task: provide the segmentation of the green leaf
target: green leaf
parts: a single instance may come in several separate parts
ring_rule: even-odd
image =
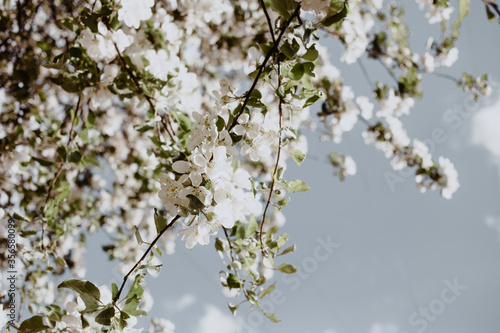
[[[250,220],[245,233],[245,238],[249,238],[251,236],[256,232],[258,227],[255,217],[251,216]]]
[[[55,260],[58,266],[62,267],[66,267],[67,265],[66,261],[61,257],[57,256],[56,255]]]
[[[113,306],[109,306],[102,311],[96,316],[95,321],[100,324],[106,326],[110,326],[111,324],[111,320],[114,316],[115,312],[115,308]]]
[[[270,286],[260,293],[259,298],[262,298],[274,291],[276,283],[276,282]]]
[[[275,315],[276,314],[274,314],[267,312],[263,312],[265,316],[273,322],[276,323],[280,322]]]
[[[145,123],[144,123],[132,126],[138,131],[138,132],[143,133],[152,129],[155,127],[148,122]]]
[[[284,54],[288,59],[293,59],[299,50],[300,49],[300,45],[298,43],[295,39],[292,40],[292,44],[291,46],[288,42],[284,42],[280,49],[280,52]]]
[[[98,160],[93,156],[89,155],[87,155],[82,157],[82,163],[85,165],[100,166],[100,164]]]
[[[120,311],[120,316],[118,322],[119,327],[122,331],[127,325],[127,324],[126,320],[130,318],[130,315],[122,311]]]
[[[27,218],[17,213],[14,213],[13,215],[13,219],[16,220],[21,220],[26,222],[30,222],[31,221]]]
[[[141,297],[144,292],[142,285],[144,278],[145,277],[141,274],[136,275],[136,276],[132,286],[127,294],[126,298],[129,299],[137,295],[137,297]]]
[[[231,273],[230,273],[227,279],[227,283],[229,288],[240,288],[241,286],[241,284],[238,277],[235,274]]]
[[[136,296],[138,295],[133,295],[135,296],[127,300],[123,308],[123,311],[132,316],[144,316],[148,313],[142,310],[138,310],[137,308],[140,302],[140,299]]]
[[[303,108],[305,108],[311,105],[312,105],[321,98],[319,95],[314,95],[310,97],[309,97],[304,104]]]
[[[295,0],[270,0],[271,8],[274,11],[279,14],[286,20],[288,20],[291,16],[295,10],[297,8],[298,4]]]
[[[239,305],[234,305],[230,303],[228,303],[228,306],[233,315],[236,315],[236,310],[238,309]]]
[[[51,328],[48,326],[44,325],[42,316],[34,316],[22,322],[20,326],[18,331],[24,333],[30,333],[39,332]]]
[[[336,23],[340,22],[347,16],[348,12],[348,7],[347,3],[342,0],[336,0],[331,3],[329,12],[325,18],[322,22],[323,25],[328,27]]]
[[[69,153],[67,157],[68,162],[74,163],[77,164],[79,163],[82,157],[81,153],[78,151],[74,151],[70,153]]]
[[[305,158],[305,154],[301,151],[297,149],[291,153],[292,158],[298,166],[300,166],[302,162],[303,162]]]
[[[119,291],[118,287],[116,283],[112,283],[112,299],[113,299],[117,296]]]
[[[139,229],[135,226],[134,225],[135,232],[135,234],[134,232],[137,241],[140,246],[142,243],[146,243],[143,240],[141,235],[140,234]]]
[[[222,252],[224,251],[223,244],[220,238],[217,237],[215,241],[215,246],[216,250]]]
[[[53,165],[54,162],[52,161],[47,160],[42,158],[32,157],[33,160],[37,161],[40,165],[45,166],[49,166]]]
[[[488,20],[491,21],[495,19],[495,15],[491,10],[487,4],[485,4],[486,11]]]
[[[20,230],[19,233],[20,236],[24,238],[27,238],[32,236],[36,234],[38,232],[35,230]]]
[[[167,226],[168,222],[167,218],[164,216],[159,215],[156,209],[155,208],[154,218],[156,229],[158,234]]]
[[[296,81],[300,80],[303,76],[305,72],[304,64],[300,63],[296,63],[292,68],[289,73],[289,77],[293,80],[297,80]]]
[[[275,268],[274,269],[282,272],[288,274],[296,273],[297,269],[296,271],[295,267],[289,264],[286,264],[284,263],[279,266]]]
[[[96,121],[96,116],[94,112],[90,110],[89,110],[87,118],[87,123],[91,125],[92,126],[94,126]]]
[[[292,192],[304,192],[310,190],[310,188],[304,181],[300,180],[294,180],[288,183],[291,188]]]
[[[302,57],[303,59],[311,61],[315,61],[318,58],[319,54],[315,47],[315,45],[312,45]]]
[[[295,244],[289,247],[284,250],[279,254],[276,256],[280,256],[291,252],[294,252],[296,248],[296,245]]]
[[[469,0],[460,0],[459,3],[459,16],[452,26],[452,28],[456,30],[457,29],[460,27],[462,21],[466,18],[469,13]]]
[[[92,283],[88,281],[74,279],[70,279],[65,281],[58,285],[58,288],[65,288],[73,290],[77,292],[80,296],[86,306],[85,312],[90,312],[94,311],[99,307],[100,293],[99,289]]]

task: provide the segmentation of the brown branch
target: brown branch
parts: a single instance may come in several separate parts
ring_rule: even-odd
[[[249,296],[247,292],[244,287],[242,280],[239,274],[239,272],[237,268],[233,266],[233,270],[235,271],[237,278],[238,276],[238,280],[240,283],[240,289],[242,289],[244,294],[245,294],[246,299],[250,301]],[[223,227],[224,232],[230,248],[230,256],[233,263],[235,260],[233,253],[234,249],[232,245],[232,243],[225,227]]]
[[[130,76],[137,88],[139,93],[143,94],[145,97],[152,110],[156,113],[156,109],[151,99],[144,91],[140,85],[138,80],[134,73],[133,72],[129,67],[120,51],[119,51],[118,47],[115,42],[113,44],[114,46],[119,58],[122,65]],[[169,115],[166,113],[165,114],[167,118],[167,123],[170,127],[169,129],[167,126],[166,130],[172,141],[175,141],[174,136],[174,132],[171,123]]]
[[[282,126],[282,106],[283,98],[280,94],[279,99],[279,117],[278,144],[278,148],[276,162],[272,176],[272,178],[269,195],[266,204],[264,212],[262,221],[260,227],[259,240],[260,238],[262,256],[264,259],[265,253],[263,239],[263,227],[265,223],[267,211],[270,204],[274,188],[280,158],[282,142],[282,132],[281,134]],[[278,58],[278,85],[277,90],[279,90],[281,83],[281,73],[280,62]]]
[[[61,174],[65,164],[64,160],[60,165],[56,173],[49,186],[45,200],[43,205],[42,212],[43,217],[45,217],[44,210],[49,200],[54,186],[57,180]],[[73,118],[68,136],[68,141],[65,148],[69,148],[70,145],[73,139],[74,131],[74,127],[80,111],[81,95],[79,95],[74,116]],[[44,245],[45,223],[45,218],[42,218],[42,228],[41,245],[41,249],[44,250]]]
[[[259,0],[259,2],[264,12],[268,26],[269,26],[270,33],[274,44],[276,44],[276,40],[274,35],[274,31],[272,25],[271,19],[267,10],[265,4],[263,0]]]
[[[237,123],[238,118],[242,115],[245,109],[248,104],[250,97],[256,86],[268,61],[274,53],[278,50],[279,44],[285,32],[295,17],[298,17],[300,12],[300,3],[294,12],[281,29],[280,33],[277,38],[275,43],[273,43],[273,47],[269,50],[264,59],[262,63],[259,67],[257,74],[250,88],[246,94],[242,107],[238,114],[236,115],[228,129],[229,133],[231,130]]]
[[[124,277],[122,284],[117,294],[113,299],[113,304],[117,303],[116,302],[119,298],[128,279],[128,278],[138,266],[145,258],[150,251],[155,245],[164,233],[181,217],[180,215],[176,215],[169,224],[166,225],[158,234],[153,241],[149,246],[143,255],[139,260],[132,268]]]

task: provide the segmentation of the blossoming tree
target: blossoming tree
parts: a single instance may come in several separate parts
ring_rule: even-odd
[[[457,173],[449,158],[433,158],[424,142],[407,137],[401,117],[410,113],[417,98],[422,98],[421,81],[442,67],[451,67],[458,57],[456,44],[460,22],[468,15],[468,0],[459,0],[457,10],[446,0],[416,0],[430,24],[440,23],[442,38],[410,49],[403,5],[382,0],[245,0],[237,1],[177,0],[73,0],[67,1],[7,0],[0,3],[0,152],[1,168],[0,216],[14,223],[19,237],[10,239],[2,221],[2,270],[7,271],[14,262],[19,275],[16,282],[23,306],[13,318],[8,310],[16,295],[3,292],[1,324],[24,332],[53,331],[82,332],[142,331],[133,327],[137,317],[147,315],[142,306],[146,276],[159,272],[161,253],[174,254],[174,239],[181,237],[186,247],[205,246],[212,240],[226,267],[219,277],[224,290],[243,301],[228,306],[233,313],[244,302],[274,321],[279,319],[259,307],[259,301],[275,289],[268,281],[274,271],[292,275],[296,269],[287,263],[275,264],[276,257],[295,251],[294,245],[287,245],[288,235],[279,232],[286,218],[281,211],[295,192],[310,190],[305,182],[286,178],[287,163],[301,163],[307,155],[307,142],[303,129],[323,128],[322,139],[337,142],[356,125],[365,127],[362,140],[382,151],[395,169],[414,168],[419,190],[439,188],[443,197],[450,199],[459,186]],[[89,234],[106,231],[113,242],[104,248],[110,259],[118,260],[123,283],[99,287],[85,279],[86,268],[82,259]],[[365,55],[386,69],[393,81],[373,83],[371,96],[356,96],[356,88],[345,85],[335,63],[355,64]],[[465,73],[453,81],[476,98],[490,93],[486,76],[476,77]],[[356,172],[356,164],[349,155],[330,154],[332,165],[341,179]],[[173,332],[174,325],[165,318],[151,319],[151,331]],[[337,42],[345,48],[340,60],[330,57],[325,44]],[[494,1],[484,1],[489,19],[495,19],[500,13]],[[318,105],[318,118],[309,112]]]

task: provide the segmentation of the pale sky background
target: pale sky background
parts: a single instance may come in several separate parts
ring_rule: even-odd
[[[283,210],[288,221],[282,230],[290,235],[290,244],[297,243],[297,252],[286,256],[286,261],[302,269],[305,274],[292,276],[276,275],[278,289],[282,292],[273,309],[281,323],[273,324],[256,311],[249,311],[248,305],[243,305],[235,319],[227,308],[227,299],[221,294],[218,271],[224,267],[212,245],[198,246],[189,252],[178,238],[175,255],[162,257],[164,266],[158,278],[147,277],[147,285],[155,296],[155,303],[149,315],[170,319],[176,326],[176,332],[216,333],[271,332],[323,333],[457,333],[468,332],[497,333],[500,326],[500,140],[500,24],[487,21],[482,1],[472,0],[470,17],[463,24],[459,44],[459,60],[451,69],[438,71],[459,77],[464,70],[476,75],[489,73],[493,86],[492,96],[471,107],[469,94],[461,92],[451,81],[424,74],[424,99],[416,103],[411,115],[402,119],[410,136],[430,141],[434,130],[443,130],[448,139],[431,147],[435,159],[442,155],[451,159],[458,170],[461,187],[451,200],[443,199],[437,191],[420,194],[414,181],[414,171],[404,175],[393,171],[383,153],[364,144],[360,134],[365,126],[361,123],[338,144],[317,141],[318,133],[307,133],[310,147],[308,157],[300,168],[290,164],[286,179],[300,178],[310,185],[312,191],[292,195],[292,203]],[[413,36],[411,44],[422,55],[428,35],[439,36],[439,25],[429,26],[413,1],[408,1],[408,15]],[[333,169],[326,161],[330,151],[351,154],[358,164],[358,174],[341,183],[333,174]],[[334,61],[357,95],[370,93],[358,65],[347,66]],[[122,278],[108,270],[95,271],[89,267],[87,278],[98,285],[116,282]],[[325,258],[315,256],[319,236],[325,241],[328,237],[340,246]],[[389,82],[380,66],[366,58],[364,62],[373,78],[380,78]],[[106,255],[96,246],[88,249],[87,261],[93,267]],[[442,118],[446,111],[460,108],[464,111],[453,125]],[[419,308],[433,307],[435,315],[426,321],[418,314]],[[398,175],[402,181],[395,184],[393,191],[386,180],[388,174]],[[329,47],[333,57],[339,57],[342,49],[339,43],[333,42]],[[453,294],[449,285],[454,283],[464,287]],[[107,238],[95,237],[95,243],[104,244]],[[410,318],[420,321],[411,325]]]

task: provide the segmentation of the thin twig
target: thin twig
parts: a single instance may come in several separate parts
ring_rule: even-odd
[[[49,186],[45,200],[43,205],[42,212],[43,216],[45,216],[44,210],[49,200],[54,186],[57,180],[61,174],[64,166],[65,165],[64,160],[60,165],[56,173]],[[74,131],[74,127],[77,119],[79,115],[81,99],[81,95],[79,95],[74,116],[73,118],[68,136],[68,141],[65,148],[69,148],[70,145],[73,139]],[[44,250],[44,245],[45,223],[45,218],[43,218],[42,221],[41,249]]]
[[[223,229],[230,248],[230,256],[233,263],[235,260],[233,253],[234,250],[228,232],[227,234],[227,230],[224,226]],[[239,270],[235,267],[233,265],[233,268],[240,283],[240,289],[242,289],[247,299],[248,300],[249,300],[249,296],[247,292],[244,287],[242,280],[239,274]]]
[[[273,172],[272,177],[269,195],[266,204],[263,215],[262,221],[260,227],[259,239],[260,239],[262,255],[264,259],[265,253],[263,239],[263,227],[265,223],[267,211],[270,204],[274,188],[280,158],[282,142],[282,132],[281,134],[282,126],[282,106],[283,98],[280,94],[279,99],[279,119],[278,142],[278,148],[276,162]],[[281,83],[280,62],[278,58],[278,85],[277,89],[279,90]]]
[[[118,46],[114,43],[113,43],[121,63],[128,73],[136,86],[138,90],[138,92],[144,95],[146,99],[152,110],[156,113],[156,109],[151,99],[144,91],[140,85],[139,82],[137,78],[129,67],[120,51],[119,52]],[[167,123],[170,127],[171,128],[166,128],[167,133],[170,137],[172,141],[176,141],[174,139],[174,132],[171,123],[169,115],[166,112],[165,114],[167,118]]]
[[[245,100],[244,101],[241,109],[237,115],[236,115],[228,129],[228,133],[237,123],[238,118],[242,115],[245,109],[248,104],[250,97],[255,88],[266,65],[268,61],[274,53],[278,50],[279,44],[285,32],[295,17],[299,15],[300,11],[300,3],[294,12],[281,29],[280,33],[277,38],[275,43],[273,43],[273,47],[269,50],[264,59],[262,63],[259,67],[257,74],[250,88],[245,96]]]
[[[274,30],[272,26],[272,22],[263,0],[259,0],[259,2],[264,12],[268,26],[269,26],[270,33],[274,44],[276,43],[275,37],[274,34]]]
[[[155,245],[164,233],[181,217],[180,215],[176,215],[171,222],[164,227],[149,246],[143,255],[139,260],[132,268],[124,277],[122,284],[117,294],[113,299],[113,304],[115,304],[117,300],[118,300],[125,285],[128,279],[128,278],[138,266],[145,258],[150,251]]]

